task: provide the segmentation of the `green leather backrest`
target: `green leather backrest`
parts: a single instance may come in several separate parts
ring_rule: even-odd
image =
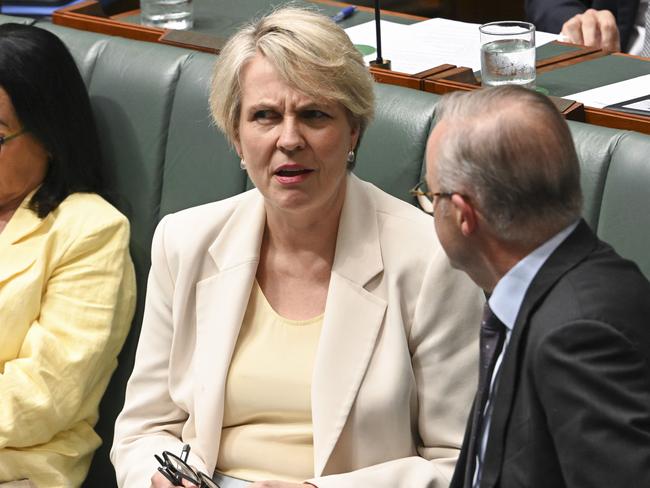
[[[623,132],[576,122],[569,122],[581,167],[581,182],[584,200],[583,207],[583,215],[585,219],[593,229],[597,228],[604,186],[613,149]]]
[[[621,255],[635,261],[647,277],[650,277],[650,137],[632,132],[628,132],[621,135],[614,148],[604,189],[597,231],[599,236],[614,247]]]
[[[375,120],[368,128],[362,139],[354,172],[361,178],[374,184],[391,194],[403,200],[415,203],[408,191],[418,183],[421,175],[427,138],[431,128],[434,109],[439,97],[428,93],[384,84],[375,84],[377,100]]]
[[[223,199],[244,191],[246,187],[246,174],[240,169],[239,160],[235,151],[230,148],[225,138],[211,122],[208,101],[209,85],[216,56],[196,52],[191,54],[184,64],[183,69],[177,84],[173,102],[167,140],[160,210],[160,217],[171,212],[212,201]]]

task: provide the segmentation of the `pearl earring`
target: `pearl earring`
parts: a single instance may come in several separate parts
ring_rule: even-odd
[[[246,164],[243,158],[240,161],[240,169],[245,171],[246,169]]]
[[[347,162],[349,163],[353,163],[355,160],[356,155],[355,154],[354,150],[350,150],[347,155]]]

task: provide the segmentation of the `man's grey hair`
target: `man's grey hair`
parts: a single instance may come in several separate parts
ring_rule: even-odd
[[[543,241],[579,217],[582,205],[579,163],[571,135],[566,122],[548,98],[534,91],[515,86],[505,86],[465,92],[458,92],[445,96],[436,108],[436,123],[446,122],[448,129],[438,148],[433,148],[437,156],[438,180],[441,192],[455,192],[466,195],[476,206],[490,226],[493,233],[506,241],[528,243]]]

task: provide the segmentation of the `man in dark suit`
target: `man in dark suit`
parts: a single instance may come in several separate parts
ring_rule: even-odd
[[[580,216],[582,200],[579,163],[567,125],[547,97],[519,87],[507,86],[445,96],[436,109],[437,122],[427,146],[427,178],[436,231],[452,265],[466,272],[490,297],[481,328],[481,364],[479,387],[451,488],[526,487],[530,488],[597,487],[650,488],[650,284],[635,264],[622,258],[597,238]]]
[[[640,0],[526,0],[525,6],[527,18],[540,30],[555,33],[562,33],[566,39],[572,42],[614,51],[623,50],[628,52],[636,36],[635,23],[644,26],[643,15],[638,16]],[[639,54],[644,41],[640,39],[637,51],[633,54]]]

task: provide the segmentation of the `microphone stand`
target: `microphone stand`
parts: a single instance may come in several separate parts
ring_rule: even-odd
[[[390,70],[391,68],[391,60],[384,60],[382,56],[381,38],[380,15],[380,4],[379,0],[374,0],[375,23],[376,27],[376,34],[377,56],[375,60],[369,62],[370,66]]]

